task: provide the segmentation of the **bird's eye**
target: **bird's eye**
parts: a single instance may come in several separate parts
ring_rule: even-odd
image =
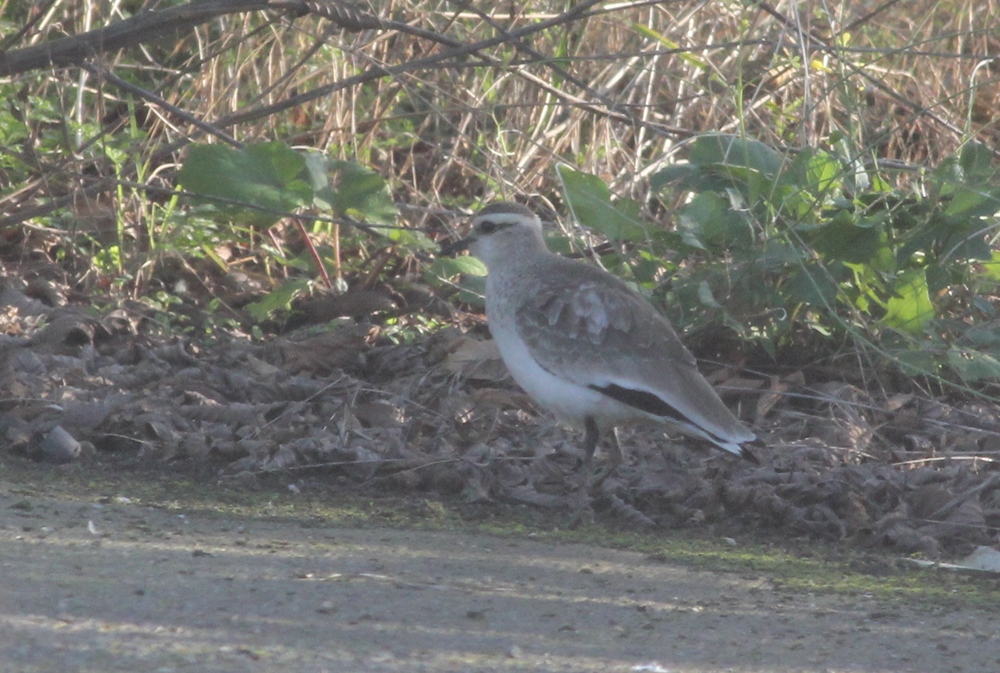
[[[480,222],[478,228],[481,234],[491,234],[495,232],[498,228],[498,224],[491,220],[485,220]]]

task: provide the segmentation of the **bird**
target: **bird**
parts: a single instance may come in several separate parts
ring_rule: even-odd
[[[748,446],[760,444],[759,438],[732,413],[698,369],[695,358],[683,344],[668,319],[620,279],[588,262],[568,259],[550,251],[544,241],[541,221],[532,210],[520,204],[500,201],[485,206],[473,216],[469,235],[442,248],[442,254],[453,254],[466,249],[487,267],[485,298],[488,328],[513,379],[536,403],[570,425],[583,428],[584,476],[591,472],[594,454],[602,437],[610,433],[613,441],[603,479],[624,461],[615,428],[639,421],[651,421],[757,463]]]

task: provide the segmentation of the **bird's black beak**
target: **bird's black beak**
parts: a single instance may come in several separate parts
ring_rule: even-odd
[[[441,247],[438,255],[446,256],[450,256],[467,249],[474,239],[472,236],[454,241]]]

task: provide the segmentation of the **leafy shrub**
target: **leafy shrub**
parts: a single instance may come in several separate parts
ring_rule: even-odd
[[[255,230],[266,230],[291,213],[307,209],[320,214],[309,217],[315,230],[326,227],[329,234],[339,238],[341,222],[353,225],[349,235],[379,237],[405,249],[431,248],[431,242],[419,232],[395,227],[396,209],[384,179],[376,173],[353,162],[331,159],[317,152],[299,152],[279,140],[236,148],[220,145],[196,145],[190,148],[177,178],[187,194],[200,204],[197,215],[233,225],[243,225]],[[256,319],[262,320],[281,310],[288,309],[295,298],[308,290],[309,282],[301,278],[293,278],[246,308]],[[314,259],[325,267],[327,262],[316,252]],[[339,259],[330,260],[334,266],[341,264]],[[289,260],[279,259],[287,265]]]
[[[686,160],[651,175],[651,190],[665,200],[682,202],[674,215],[674,232],[642,225],[637,204],[628,199],[612,204],[609,192],[595,187],[594,178],[563,167],[559,170],[567,203],[581,223],[622,244],[605,262],[610,267],[627,260],[633,281],[658,297],[682,330],[720,321],[773,353],[800,343],[804,332],[813,331],[825,336],[829,345],[849,342],[883,351],[910,373],[938,374],[946,365],[967,383],[1000,376],[1000,332],[993,324],[997,311],[982,295],[993,291],[1000,278],[1000,255],[990,246],[997,233],[1000,197],[989,150],[973,142],[923,177],[923,193],[907,193],[892,187],[884,175],[841,153],[812,147],[784,154],[756,140],[712,133],[693,140]]]

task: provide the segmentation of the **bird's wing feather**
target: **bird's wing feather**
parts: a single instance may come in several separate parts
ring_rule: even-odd
[[[541,366],[552,373],[581,385],[597,389],[618,400],[659,416],[685,420],[711,435],[736,444],[753,440],[754,436],[733,416],[698,370],[695,359],[684,346],[668,321],[648,303],[624,284],[589,265],[561,260],[573,266],[571,275],[580,281],[571,285],[544,278],[522,299],[514,315],[517,331]],[[657,414],[657,398],[664,404]]]

